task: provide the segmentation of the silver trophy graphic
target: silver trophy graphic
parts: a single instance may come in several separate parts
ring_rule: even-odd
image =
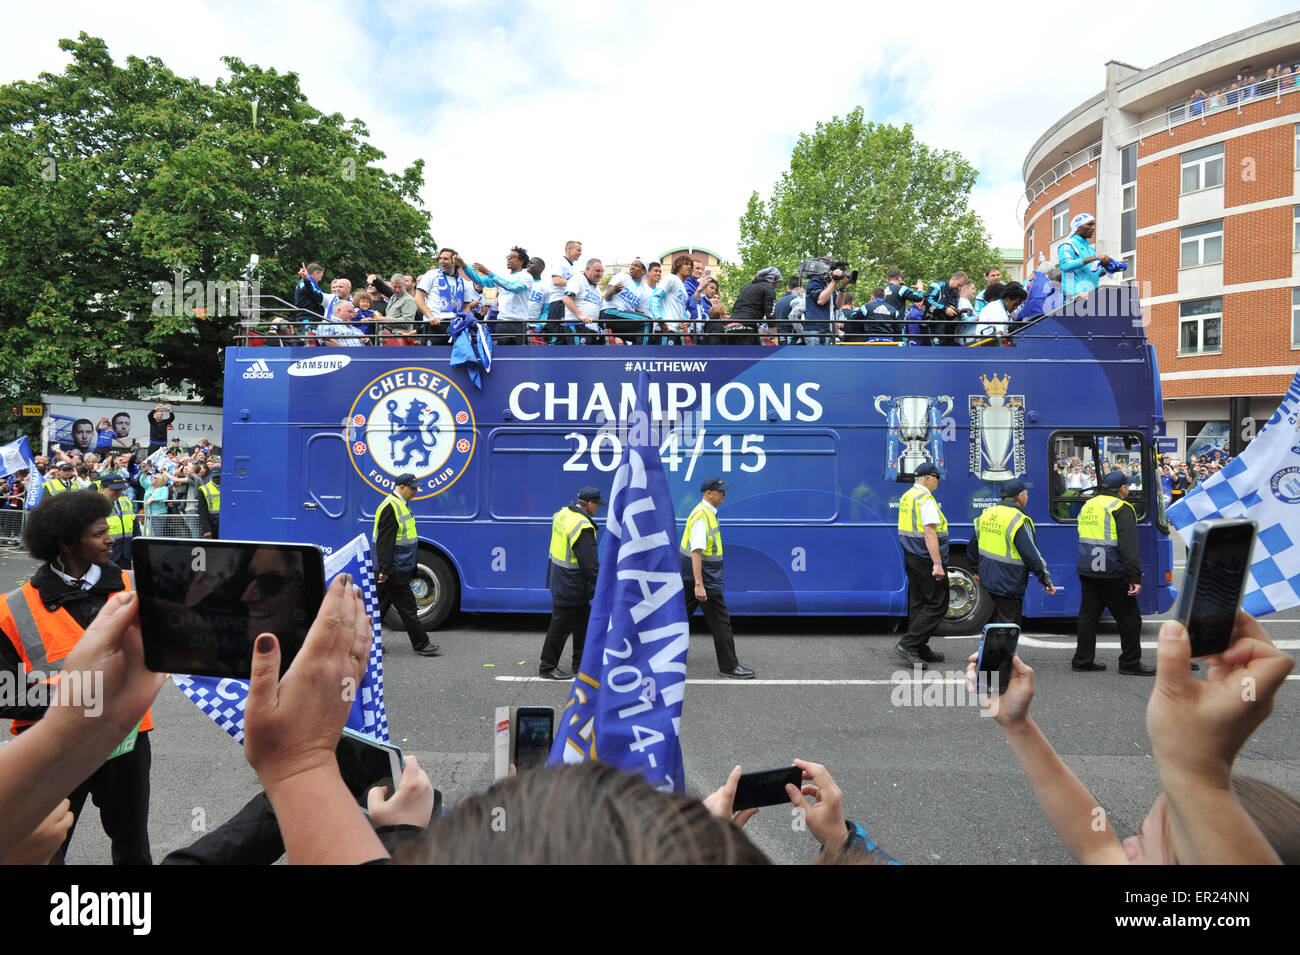
[[[875,398],[875,409],[889,420],[891,429],[896,426],[903,445],[902,452],[896,462],[899,475],[912,475],[920,465],[927,462],[937,464],[928,447],[931,435],[931,411],[936,406],[936,399],[924,396],[901,396],[894,398],[888,395],[880,395]],[[941,422],[951,412],[953,405],[953,396],[941,395],[937,399],[946,405],[936,417]],[[887,412],[882,406],[882,402],[892,402],[892,410]]]
[[[1013,450],[1014,426],[1014,411],[1008,404],[1007,389],[1010,379],[1009,375],[1001,379],[995,374],[992,380],[980,376],[986,392],[985,403],[980,412],[980,437],[983,466],[978,476],[982,480],[992,482],[1002,482],[1014,479],[1016,474],[1008,465]]]

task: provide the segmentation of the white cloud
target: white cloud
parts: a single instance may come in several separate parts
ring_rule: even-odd
[[[17,43],[0,69],[2,83],[62,69],[67,61],[56,40],[82,30],[105,39],[113,56],[156,55],[177,72],[210,81],[222,73],[221,54],[297,74],[313,106],[364,120],[393,172],[424,156],[434,236],[494,265],[514,242],[551,259],[569,236],[583,239],[586,253],[621,260],[691,242],[731,256],[736,246],[738,219],[752,190],[766,195],[788,162],[792,141],[820,121],[862,105],[869,119],[913,122],[919,137],[933,147],[960,149],[983,174],[972,199],[998,245],[1020,245],[1016,210],[1024,153],[1050,123],[1101,89],[1108,58],[1146,65],[1286,11],[1284,4],[1263,2],[1132,5],[1121,17],[1036,7],[1026,16],[974,17],[964,2],[899,5],[895,8],[857,4],[595,4],[578,0],[512,4],[375,2],[365,6],[334,0],[290,3],[185,1],[124,6],[65,2],[53,13],[30,6],[6,15]]]

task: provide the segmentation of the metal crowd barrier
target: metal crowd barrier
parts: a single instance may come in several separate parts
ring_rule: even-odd
[[[136,521],[139,527],[141,536],[176,538],[197,538],[201,536],[200,520],[197,513],[191,514],[169,514],[158,516],[137,516]]]
[[[22,509],[2,509],[0,513],[0,544],[16,544],[20,542],[22,529],[25,523],[26,511]]]

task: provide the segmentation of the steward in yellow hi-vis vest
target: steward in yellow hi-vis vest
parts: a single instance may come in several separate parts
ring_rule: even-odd
[[[1076,567],[1080,584],[1080,602],[1077,629],[1077,644],[1071,669],[1086,672],[1104,670],[1106,665],[1095,662],[1096,626],[1104,610],[1109,610],[1119,630],[1121,647],[1117,668],[1121,674],[1154,675],[1155,667],[1141,662],[1140,636],[1142,620],[1137,598],[1141,590],[1141,568],[1136,509],[1129,501],[1129,477],[1121,470],[1114,470],[1103,478],[1094,497],[1090,498],[1079,512],[1077,526],[1079,538]]]
[[[915,469],[915,485],[905,492],[899,502],[898,532],[908,583],[908,630],[894,647],[895,653],[911,667],[925,670],[928,663],[941,662],[944,658],[942,653],[930,649],[928,643],[940,623],[945,619],[949,604],[949,585],[945,568],[949,552],[948,523],[934,496],[941,479],[940,471],[933,463],[924,462]]]
[[[131,541],[137,532],[135,516],[135,507],[132,501],[121,497],[127,485],[125,479],[115,473],[103,480],[100,492],[113,504],[113,510],[107,519],[109,533],[113,539],[112,561],[119,567],[128,571],[131,567]]]
[[[419,615],[411,582],[418,563],[418,541],[416,523],[409,504],[418,492],[418,480],[409,472],[396,477],[394,488],[376,508],[373,531],[374,559],[381,622],[390,607],[395,608],[406,630],[413,649],[418,655],[439,656],[439,647],[430,643]]]
[[[594,594],[599,567],[594,516],[601,505],[606,503],[599,489],[593,486],[585,486],[578,491],[576,502],[561,508],[553,517],[548,556],[547,583],[553,598],[553,611],[540,656],[538,675],[547,679],[570,680],[580,668],[590,614],[590,602]],[[573,637],[571,656],[573,672],[568,672],[558,665],[569,635]]]
[[[684,596],[688,620],[699,606],[713,636],[719,669],[722,675],[739,679],[752,679],[755,671],[739,664],[735,649],[733,632],[723,592],[723,545],[717,513],[730,486],[718,476],[704,480],[701,486],[702,499],[688,515],[680,547]]]
[[[215,539],[219,538],[219,522],[221,502],[221,467],[213,467],[210,471],[210,481],[199,487],[198,508],[202,537]]]
[[[78,489],[74,483],[75,473],[75,468],[71,461],[62,461],[56,465],[52,465],[47,472],[42,487],[42,492],[38,503],[42,503],[57,494]]]
[[[1021,481],[1011,481],[1002,486],[1000,503],[983,511],[975,520],[975,531],[967,547],[967,556],[981,584],[994,599],[994,613],[990,622],[1020,624],[1029,572],[1033,573],[1042,584],[1045,593],[1052,594],[1056,592],[1048,570],[1037,548],[1034,524],[1025,511],[1028,503],[1028,489]]]

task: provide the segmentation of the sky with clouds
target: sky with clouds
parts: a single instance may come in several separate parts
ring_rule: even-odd
[[[223,74],[222,55],[298,74],[305,94],[314,107],[364,121],[390,172],[426,159],[425,198],[436,240],[494,266],[516,242],[545,257],[558,255],[567,237],[583,239],[584,253],[619,262],[690,243],[729,257],[735,253],[739,218],[752,190],[766,197],[785,167],[797,135],[860,105],[874,122],[912,122],[920,139],[933,147],[960,150],[981,173],[972,201],[998,246],[1021,246],[1017,208],[1025,152],[1053,121],[1103,88],[1105,61],[1115,59],[1143,67],[1291,10],[1289,3],[1258,0],[1126,4],[1115,13],[1104,3],[990,7],[961,2],[851,3],[589,2],[429,2],[406,0],[87,2],[63,0],[51,6],[3,1],[3,20],[13,41],[0,67],[0,83],[63,70],[68,58],[56,43],[81,31],[104,38],[118,63],[128,55],[156,55],[177,73],[210,81]]]

